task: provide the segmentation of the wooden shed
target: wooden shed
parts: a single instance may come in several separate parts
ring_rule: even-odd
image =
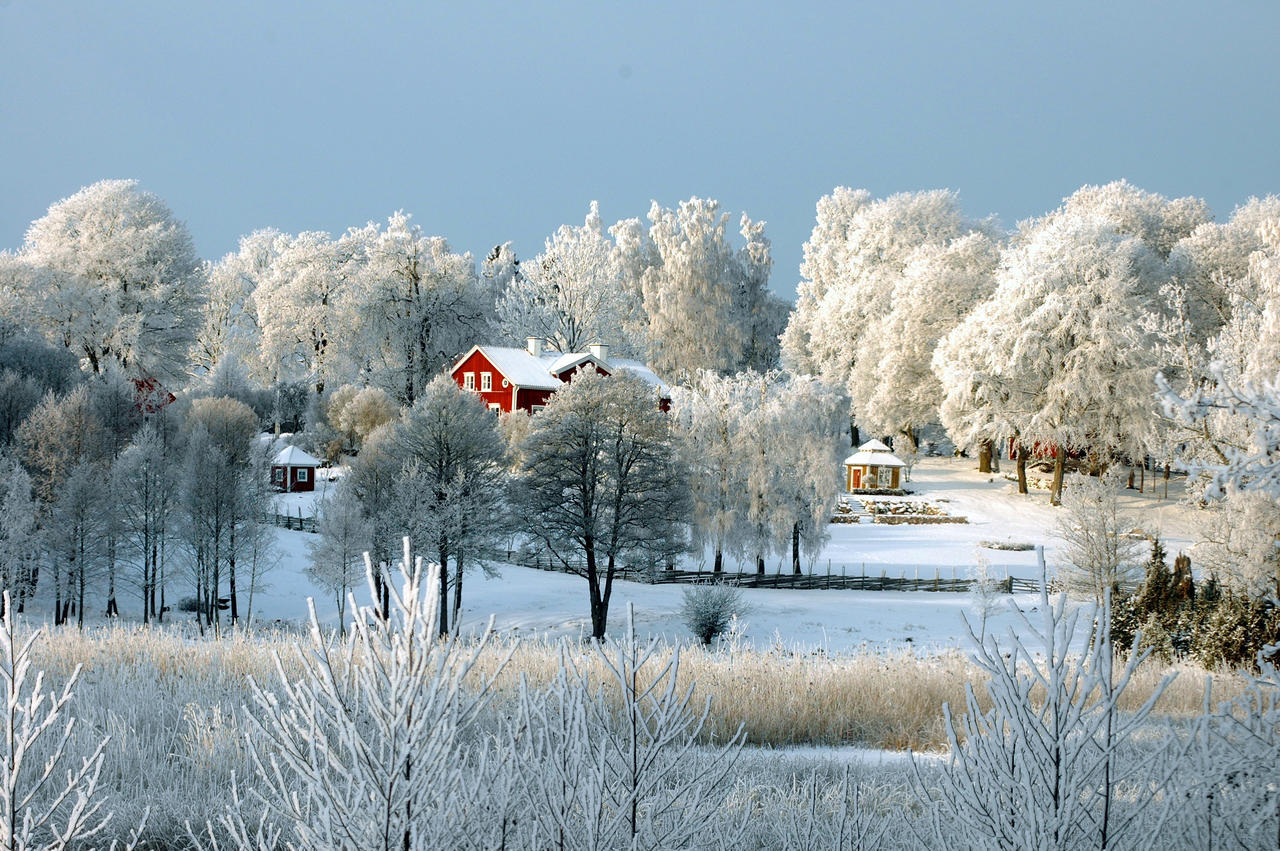
[[[860,445],[857,452],[845,459],[844,464],[846,471],[846,488],[848,492],[872,489],[901,489],[901,471],[905,464],[902,460],[893,455],[889,447],[876,439]]]
[[[315,487],[315,479],[316,471],[320,464],[319,460],[295,446],[286,446],[273,459],[271,469],[272,484],[280,491],[289,492],[313,491]]]

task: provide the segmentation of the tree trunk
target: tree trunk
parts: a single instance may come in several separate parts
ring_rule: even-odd
[[[723,571],[723,552],[718,546],[715,551],[714,560],[713,573],[717,575],[721,574]]]
[[[1055,448],[1053,475],[1051,491],[1051,505],[1057,506],[1061,505],[1062,492],[1065,466],[1065,448],[1060,445]]]
[[[454,586],[454,593],[452,615],[453,631],[458,632],[462,597],[464,561],[463,551],[459,550],[455,555]]]
[[[762,555],[756,555],[756,569],[757,575],[763,576],[765,573],[765,563]]]
[[[798,522],[793,524],[792,535],[792,566],[794,575],[801,575],[800,542],[800,526]]]
[[[979,453],[979,462],[978,471],[981,473],[992,473],[992,441],[988,440],[980,444]]]
[[[1018,493],[1024,495],[1028,494],[1027,468],[1027,463],[1029,456],[1029,449],[1020,445],[1017,450],[1017,459],[1016,463],[1017,469],[1018,489]]]
[[[850,418],[850,425],[851,445],[855,447],[861,444],[859,428]]]

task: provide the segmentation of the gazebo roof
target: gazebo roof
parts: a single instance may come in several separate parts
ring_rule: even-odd
[[[865,466],[906,467],[905,462],[893,455],[887,446],[878,440],[872,440],[860,446],[857,452],[845,459],[844,466]]]
[[[291,445],[284,448],[272,459],[272,466],[303,466],[318,467],[321,462],[317,459],[299,448]]]

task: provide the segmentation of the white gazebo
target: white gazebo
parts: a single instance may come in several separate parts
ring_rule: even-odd
[[[902,460],[893,455],[889,447],[877,440],[872,440],[859,447],[857,452],[845,459],[844,464],[846,471],[846,488],[848,492],[870,489],[900,489],[901,470],[906,466]]]

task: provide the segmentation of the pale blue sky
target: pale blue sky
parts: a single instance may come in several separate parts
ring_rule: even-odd
[[[651,198],[667,206],[696,193],[767,222],[776,260],[772,288],[792,296],[816,200],[837,185],[866,187],[876,194],[951,186],[971,215],[997,214],[1006,225],[1050,209],[1080,185],[1124,177],[1150,191],[1205,197],[1220,220],[1248,196],[1280,192],[1280,3],[1270,0],[1191,2],[567,3],[403,3],[0,0],[0,248],[17,248],[27,225],[54,201],[99,178],[136,177],[188,222],[200,252],[211,260],[234,248],[239,236],[258,228],[341,230],[404,208],[429,232],[481,257],[495,243],[512,239],[521,258],[531,258],[558,224],[580,222],[592,198],[607,221],[646,214]]]

